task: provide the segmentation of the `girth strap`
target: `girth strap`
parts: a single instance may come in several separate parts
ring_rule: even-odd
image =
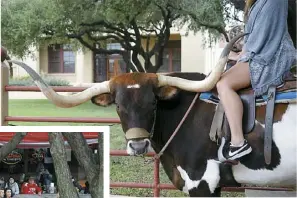
[[[272,141],[273,123],[274,109],[275,101],[275,97],[276,87],[274,86],[270,86],[268,90],[267,104],[266,108],[265,127],[264,146],[264,152],[265,162],[268,166],[271,162],[271,153]]]

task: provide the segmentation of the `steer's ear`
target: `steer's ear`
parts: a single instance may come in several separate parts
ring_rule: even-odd
[[[92,103],[97,105],[100,106],[108,106],[112,104],[113,102],[114,104],[114,98],[112,94],[108,93],[103,93],[105,94],[102,94],[92,97],[91,102],[92,100]]]
[[[170,86],[162,86],[157,89],[156,94],[160,100],[169,100],[174,99],[177,95],[178,97],[179,90],[178,88]]]

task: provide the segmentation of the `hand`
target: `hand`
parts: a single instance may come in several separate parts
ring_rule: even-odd
[[[41,196],[41,192],[38,192],[38,195]]]

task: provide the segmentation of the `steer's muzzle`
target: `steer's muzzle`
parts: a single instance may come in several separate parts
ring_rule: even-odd
[[[130,155],[134,156],[143,155],[147,153],[151,147],[151,143],[149,139],[149,134],[145,129],[139,128],[131,128],[126,132],[127,146],[127,153]]]
[[[149,139],[143,139],[141,140],[129,140],[127,144],[127,153],[132,156],[136,156],[143,155],[147,153],[148,153],[150,147],[150,143],[151,144]]]

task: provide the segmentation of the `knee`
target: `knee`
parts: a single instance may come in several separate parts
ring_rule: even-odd
[[[223,79],[222,79],[218,81],[216,85],[217,90],[219,94],[220,94],[229,89],[231,89],[231,87],[228,82],[227,80]]]

